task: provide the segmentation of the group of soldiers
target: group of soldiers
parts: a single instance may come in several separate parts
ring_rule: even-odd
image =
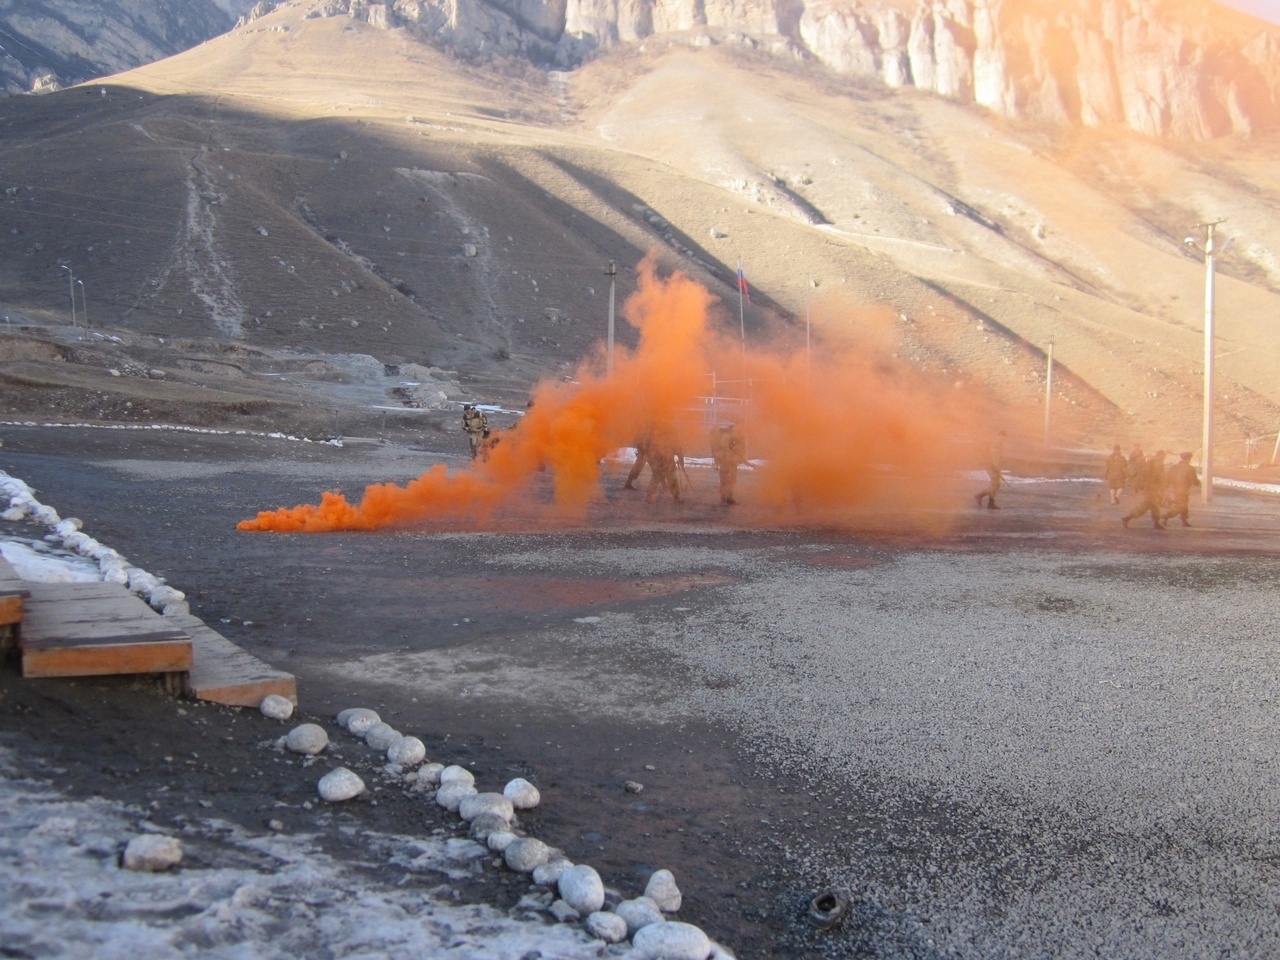
[[[665,489],[676,503],[681,502],[681,490],[690,488],[679,438],[674,429],[669,426],[658,426],[646,430],[635,442],[636,458],[624,485],[624,489],[636,489],[634,484],[647,464],[650,470],[650,479],[645,497],[646,503],[653,503],[659,492]],[[738,467],[747,461],[744,441],[732,423],[714,425],[708,436],[708,443],[719,474],[719,494],[722,505],[733,505]]]
[[[1190,526],[1189,507],[1191,491],[1202,484],[1191,462],[1192,453],[1186,450],[1179,455],[1179,460],[1166,468],[1166,451],[1158,450],[1148,458],[1137,444],[1126,458],[1117,443],[1106,461],[1103,473],[1112,504],[1117,506],[1126,491],[1139,497],[1135,506],[1120,519],[1126,529],[1131,521],[1149,514],[1156,529],[1164,529],[1167,522],[1175,516],[1179,517],[1183,526]]]

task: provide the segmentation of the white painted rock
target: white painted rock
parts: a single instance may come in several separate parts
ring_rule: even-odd
[[[531,873],[536,867],[549,860],[549,849],[543,841],[535,838],[523,837],[515,840],[504,849],[503,853],[504,861],[509,868],[519,873]]]
[[[487,792],[474,794],[463,798],[459,803],[458,812],[462,819],[471,821],[482,814],[493,814],[499,816],[509,823],[515,814],[510,800],[498,793]]]
[[[126,869],[148,872],[161,872],[173,868],[181,862],[183,854],[181,843],[177,838],[155,834],[145,834],[131,839],[127,845],[123,857],[123,865]]]
[[[345,725],[349,732],[358,737],[363,737],[370,727],[382,720],[375,710],[364,708],[357,708],[350,711]]]
[[[489,834],[486,840],[486,844],[491,851],[502,853],[519,837],[509,831],[496,831]]]
[[[711,950],[711,941],[700,928],[683,922],[664,921],[648,925],[637,931],[633,938],[633,950],[630,956],[638,960],[707,960]]]
[[[556,886],[564,872],[574,865],[569,860],[555,857],[536,867],[532,873],[533,883],[544,886]]]
[[[342,710],[337,714],[335,719],[339,726],[346,728],[350,716],[357,710],[362,708],[347,708]]]
[[[626,922],[629,936],[634,936],[637,931],[648,925],[664,921],[661,911],[651,899],[642,896],[634,899],[621,902],[614,910]]]
[[[324,800],[330,802],[340,802],[352,799],[365,791],[365,785],[361,778],[352,771],[344,767],[340,767],[331,771],[322,777],[318,784],[318,794]]]
[[[365,732],[364,737],[366,744],[375,750],[386,751],[393,743],[402,738],[403,734],[384,722],[379,722],[374,724]]]
[[[441,763],[427,763],[419,770],[418,777],[419,782],[433,785],[441,783],[440,777],[444,767]]]
[[[473,784],[454,781],[450,783],[442,783],[436,792],[435,798],[438,805],[449,811],[457,812],[461,801],[465,798],[476,794],[476,790]]]
[[[584,915],[599,911],[604,905],[605,894],[603,882],[597,871],[589,865],[579,864],[569,868],[558,878],[557,889],[561,898],[580,914]]]
[[[682,894],[677,885],[671,871],[664,869],[659,869],[652,874],[645,888],[644,895],[654,901],[658,908],[665,913],[678,912],[682,903]]]
[[[470,820],[469,836],[476,841],[485,841],[490,834],[497,832],[510,832],[511,825],[509,821],[495,814],[489,813],[483,813]]]
[[[444,784],[452,782],[463,782],[469,784],[474,784],[475,780],[474,775],[466,768],[455,764],[443,768],[440,774],[440,783]]]
[[[511,802],[514,808],[520,810],[532,809],[538,806],[540,802],[540,793],[537,788],[528,781],[522,778],[515,778],[505,786],[503,793]]]
[[[415,766],[425,760],[425,746],[419,738],[411,736],[404,736],[391,744],[387,749],[387,757],[389,762],[397,764],[403,768]]]
[[[711,942],[712,950],[708,960],[737,960],[736,956],[727,948],[713,940]]]
[[[328,744],[329,740],[327,733],[323,728],[315,724],[303,724],[294,728],[286,735],[285,742],[286,749],[295,753],[311,755],[316,755],[322,752]]]
[[[275,694],[270,694],[261,701],[259,709],[262,714],[270,719],[287,720],[292,716],[294,708],[292,703],[288,698]]]
[[[584,927],[590,935],[607,943],[618,943],[627,938],[627,922],[611,911],[596,911],[587,916],[584,922]]]

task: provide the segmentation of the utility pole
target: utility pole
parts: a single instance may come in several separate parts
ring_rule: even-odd
[[[612,379],[614,368],[615,302],[615,295],[617,270],[615,261],[611,260],[609,264],[609,268],[604,274],[609,277],[609,300],[607,338],[607,378]]]
[[[1048,342],[1047,357],[1046,386],[1044,421],[1044,445],[1048,448],[1050,436],[1053,369],[1054,336],[1051,335]]]
[[[60,264],[61,268],[67,270],[69,275],[69,285],[71,304],[72,325],[74,329],[77,325],[76,316],[75,291],[75,279],[74,274],[70,266],[66,264]]]
[[[1212,501],[1213,489],[1213,414],[1215,293],[1214,255],[1218,250],[1215,227],[1224,222],[1226,218],[1198,225],[1205,230],[1205,240],[1202,248],[1193,236],[1185,238],[1184,243],[1201,250],[1205,258],[1205,286],[1204,367],[1202,445],[1202,473],[1201,496],[1202,503],[1207,504]]]

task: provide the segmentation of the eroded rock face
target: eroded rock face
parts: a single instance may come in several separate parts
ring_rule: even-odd
[[[1008,117],[1091,126],[1122,124],[1146,135],[1198,139],[1271,127],[1280,123],[1280,31],[1245,19],[1186,21],[1150,0],[820,0],[786,3],[776,0],[637,0],[624,4],[603,0],[402,0],[379,5],[362,0],[325,0],[322,10],[384,26],[410,28],[470,52],[490,52],[572,67],[598,49],[667,33],[699,44],[750,40],[767,49],[800,50],[838,73],[877,79],[892,87],[915,87],[964,102],[974,102]]]

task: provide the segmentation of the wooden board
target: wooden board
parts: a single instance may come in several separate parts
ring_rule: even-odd
[[[122,585],[102,582],[45,584],[27,583],[30,595],[26,600],[19,638],[22,672],[25,677],[45,677],[188,672],[192,664],[192,642],[188,633],[170,619],[159,615]]]
[[[0,554],[0,626],[7,626],[21,623],[24,612],[24,601],[29,595],[28,585],[16,574],[9,562]]]
[[[224,637],[192,615],[168,617],[191,636],[193,647],[193,663],[185,685],[185,693],[192,698],[234,706],[258,707],[268,694],[278,694],[297,704],[296,678],[292,674],[276,669]]]

